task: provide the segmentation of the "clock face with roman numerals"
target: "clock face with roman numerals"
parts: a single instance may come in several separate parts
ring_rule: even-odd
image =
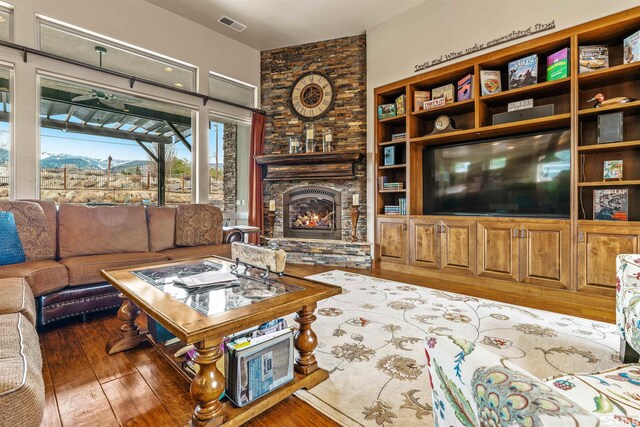
[[[329,112],[333,106],[335,95],[333,83],[326,74],[316,71],[305,73],[297,78],[292,87],[290,94],[290,106],[293,113],[304,120],[308,120],[320,118]]]

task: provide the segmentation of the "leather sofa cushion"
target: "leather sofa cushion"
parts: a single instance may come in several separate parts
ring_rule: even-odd
[[[86,255],[144,252],[148,251],[148,234],[146,214],[143,206],[92,206],[61,204],[59,210],[59,258],[65,258]]]
[[[177,246],[197,246],[221,244],[223,235],[223,218],[221,210],[211,205],[203,204],[187,204],[185,205],[178,205],[176,213],[176,232],[175,241]]]
[[[0,201],[0,210],[13,213],[19,235],[25,254],[27,260],[32,260],[55,259],[55,244],[50,234],[47,219],[41,206],[37,203],[24,201]]]
[[[23,263],[4,266],[0,266],[0,278],[17,277],[24,277],[31,288],[33,295],[38,296],[62,289],[69,285],[67,270],[64,265],[52,260],[40,260],[38,261],[28,261]]]
[[[119,296],[120,292],[108,283],[102,283],[83,286],[66,287],[66,289],[47,295],[41,296],[39,299],[40,306],[39,321],[43,326],[56,321],[86,313],[90,313],[107,309],[120,307],[122,302]]]
[[[159,252],[165,250],[170,249],[175,247],[175,241],[176,207],[162,207],[148,206],[147,211],[149,234],[149,250],[152,252]]]
[[[7,314],[22,313],[31,324],[35,325],[36,319],[35,299],[27,282],[22,278],[5,278],[0,280],[0,315]]]
[[[55,201],[47,200],[25,199],[25,201],[33,202],[39,204],[43,210],[48,224],[49,232],[52,242],[52,250],[57,258],[58,251],[57,244],[58,234],[57,205]]]
[[[183,247],[166,250],[159,253],[173,260],[179,260],[191,258],[203,257],[215,255],[229,258],[231,254],[231,245],[227,244],[222,244],[220,245],[212,245],[189,247]]]
[[[113,269],[122,268],[145,264],[149,263],[167,261],[169,258],[163,254],[147,252],[139,252],[137,253],[120,253],[82,256],[65,258],[59,261],[67,268],[69,276],[69,285],[74,286],[104,282],[105,280],[99,272],[104,269]]]
[[[44,412],[44,385],[42,373],[42,360],[37,333],[33,325],[20,313],[0,315],[0,420],[2,425],[11,426],[39,426]]]

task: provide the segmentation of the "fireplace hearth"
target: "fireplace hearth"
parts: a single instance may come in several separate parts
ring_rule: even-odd
[[[283,195],[283,231],[284,237],[292,237],[318,239],[341,239],[341,196],[340,192],[327,187],[315,186],[300,186],[287,191]]]

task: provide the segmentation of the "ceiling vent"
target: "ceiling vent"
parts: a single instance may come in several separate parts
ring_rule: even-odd
[[[228,17],[224,15],[218,20],[218,22],[235,30],[239,32],[240,32],[244,31],[247,27],[247,26]]]

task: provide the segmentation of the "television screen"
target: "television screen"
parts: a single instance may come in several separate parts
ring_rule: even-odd
[[[462,145],[433,148],[426,148],[423,156],[424,170],[424,214],[473,215],[570,217],[570,134],[569,129],[551,132],[534,134],[502,139],[475,142]]]

